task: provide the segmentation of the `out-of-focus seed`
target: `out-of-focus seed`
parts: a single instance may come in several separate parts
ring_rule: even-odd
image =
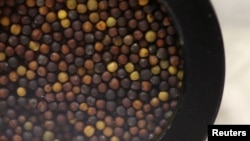
[[[17,95],[21,97],[22,97],[26,96],[27,92],[27,90],[23,87],[18,87],[17,90]]]
[[[75,9],[77,5],[77,4],[76,0],[67,0],[66,3],[67,8],[71,10]]]
[[[88,137],[92,137],[95,133],[95,128],[93,126],[89,125],[87,125],[83,130],[84,135]]]

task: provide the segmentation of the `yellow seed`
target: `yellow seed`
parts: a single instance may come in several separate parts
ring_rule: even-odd
[[[148,4],[149,0],[138,0],[138,4],[141,6],[144,6]]]
[[[42,140],[45,141],[54,141],[54,137],[55,135],[53,134],[55,133],[49,130],[46,130],[43,134]]]
[[[62,19],[60,22],[62,27],[64,28],[68,28],[69,27],[71,23],[69,19],[65,18],[67,19]]]
[[[139,80],[139,72],[137,71],[133,71],[130,75],[130,79],[134,81]]]
[[[18,70],[16,70],[18,75],[22,76],[25,75],[27,70],[25,66],[20,65],[17,69]]]
[[[171,75],[175,75],[177,72],[177,68],[173,66],[169,66],[168,69],[169,74]]]
[[[183,76],[184,74],[183,70],[179,70],[177,74],[177,78],[180,80],[183,80]]]
[[[24,129],[29,131],[32,130],[33,126],[33,123],[30,121],[26,121],[23,126]]]
[[[103,130],[105,128],[105,124],[104,121],[98,121],[97,120],[96,125],[97,130]]]
[[[139,52],[139,56],[142,57],[148,57],[149,53],[148,49],[144,48],[141,48]]]
[[[182,81],[178,82],[177,86],[178,88],[182,88]]]
[[[26,89],[23,87],[18,87],[17,90],[17,95],[21,97],[25,96],[27,93]]]
[[[95,132],[95,128],[93,126],[89,125],[88,125],[84,128],[83,132],[85,135],[85,136],[89,137],[93,136]]]
[[[77,12],[81,14],[83,14],[87,12],[87,8],[86,5],[82,4],[78,4],[77,7]]]
[[[160,64],[161,69],[167,69],[169,65],[169,64],[168,60],[162,60],[161,59]]]
[[[107,64],[107,70],[110,72],[115,72],[118,68],[118,63],[114,61]]]
[[[59,10],[57,14],[59,19],[65,19],[67,16],[67,12],[65,10],[61,9],[62,10]]]
[[[52,87],[52,90],[55,92],[60,92],[62,89],[62,84],[58,82],[55,82]]]
[[[91,11],[93,11],[98,9],[98,2],[95,0],[88,0],[87,5],[88,9]]]
[[[151,43],[155,41],[157,36],[155,32],[155,31],[150,30],[146,32],[145,37],[146,41]]]
[[[70,118],[69,123],[73,125],[77,122],[77,119],[75,118],[71,119]]]
[[[148,16],[146,17],[148,22],[151,23],[154,21],[154,17],[153,14],[150,13],[146,15]]]
[[[28,70],[26,73],[26,77],[28,80],[32,80],[35,79],[36,75],[36,73],[32,70]]]
[[[133,72],[135,68],[133,63],[129,62],[127,64],[126,62],[125,69],[128,73],[129,73]]]
[[[30,41],[28,46],[29,46],[30,49],[34,51],[38,51],[40,47],[40,44],[39,43],[34,41]]]
[[[67,82],[69,78],[68,74],[65,72],[60,72],[58,75],[58,81],[62,83]]]
[[[155,107],[159,106],[160,102],[158,98],[156,97],[155,97],[151,99],[150,104],[151,106]]]
[[[86,103],[82,103],[79,105],[79,109],[82,111],[87,111],[88,109],[88,105]]]
[[[162,91],[160,92],[159,92],[158,96],[159,100],[163,101],[167,101],[169,97],[169,95],[167,91]]]
[[[0,23],[4,26],[9,26],[10,25],[10,21],[9,17],[5,16],[0,19]]]
[[[77,4],[76,0],[67,0],[66,4],[67,8],[71,10],[75,9]]]
[[[108,27],[112,27],[116,25],[116,19],[113,17],[109,17],[106,21],[106,23]]]
[[[21,32],[21,26],[18,24],[12,24],[10,28],[10,32],[14,35],[19,35]]]
[[[120,141],[120,139],[116,136],[112,136],[110,139],[110,141]]]
[[[113,135],[113,131],[111,127],[105,127],[103,131],[103,134],[108,137],[112,136]]]
[[[151,68],[151,70],[152,74],[155,75],[159,74],[161,70],[159,66],[158,65]]]
[[[4,61],[6,58],[6,54],[4,52],[0,52],[0,61]]]

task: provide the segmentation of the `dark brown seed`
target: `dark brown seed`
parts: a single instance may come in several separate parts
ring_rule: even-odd
[[[94,51],[94,46],[90,44],[88,44],[87,46],[86,44],[85,50],[85,54],[90,56],[94,54],[95,50]]]
[[[64,35],[66,38],[70,38],[73,37],[74,32],[72,28],[68,28],[64,30]]]
[[[168,56],[167,51],[165,48],[159,48],[157,51],[156,56],[160,59],[167,59]]]
[[[129,4],[132,8],[138,6],[138,1],[130,0],[128,2]]]
[[[37,41],[40,40],[43,34],[41,30],[39,29],[34,29],[31,34],[31,37],[32,39]]]
[[[118,69],[117,74],[119,78],[126,78],[124,77],[128,74],[127,73],[124,69]]]
[[[175,76],[170,76],[168,79],[168,84],[171,86],[176,86],[178,82],[178,78]]]
[[[123,27],[127,25],[127,21],[125,17],[119,17],[117,20],[117,24],[119,27]]]
[[[51,50],[55,52],[61,51],[60,50],[60,45],[61,47],[60,43],[53,41],[55,42],[52,42],[51,46]]]
[[[118,116],[125,116],[126,114],[126,110],[123,106],[119,106],[116,108],[116,112]]]
[[[31,23],[31,19],[27,16],[23,16],[21,19],[21,23],[24,25],[29,24]]]
[[[93,34],[95,34],[95,38],[98,40],[102,40],[104,38],[104,34],[100,31],[97,31]]]
[[[109,28],[108,33],[108,34],[110,37],[114,37],[118,35],[118,32],[116,27],[111,27],[113,28]]]
[[[8,59],[8,63],[10,67],[14,68],[18,67],[19,63],[18,59],[15,57],[11,57]]]
[[[138,24],[136,20],[134,19],[132,19],[128,21],[128,24],[129,28],[134,29],[138,26]]]
[[[9,45],[13,46],[14,48],[17,44],[18,46],[19,40],[16,36],[10,36],[8,40]]]
[[[149,29],[149,25],[146,20],[141,20],[143,21],[138,22],[138,28],[142,31],[147,31]]]
[[[6,42],[8,39],[8,34],[4,33],[0,33],[0,41],[2,42]]]
[[[109,2],[108,0],[108,6],[111,7],[117,7],[118,5],[118,1],[114,0],[110,0]]]
[[[84,37],[82,36],[84,36],[82,31],[78,31],[74,32],[74,39],[78,40],[76,41],[81,41]],[[86,35],[85,34],[85,36],[86,36]]]
[[[136,20],[138,20],[138,21],[143,19],[145,16],[145,14],[143,10],[136,10],[134,14]]]
[[[123,27],[119,27],[121,28],[118,28],[118,32],[120,36],[124,36],[128,34],[128,32],[127,28]]]
[[[53,62],[48,62],[47,67],[46,67],[49,72],[53,72],[57,71],[58,67],[57,69],[57,64]]]
[[[155,22],[151,23],[151,29],[155,31],[158,31],[160,27],[160,24],[158,22]]]
[[[129,108],[131,105],[131,100],[127,98],[124,98],[122,101],[122,103],[124,107]]]
[[[38,54],[37,61],[39,65],[46,65],[47,64],[49,60],[48,57],[42,54],[40,54],[39,56]]]
[[[131,10],[129,9],[124,12],[124,17],[127,19],[132,19],[134,16],[134,12]]]
[[[47,103],[43,101],[40,101],[37,106],[38,110],[41,112],[45,112],[47,109]]]
[[[115,91],[114,91],[110,89],[109,88],[105,94],[105,99],[108,100],[114,100],[116,97]]]
[[[80,46],[81,47],[76,47],[74,55],[75,54],[77,56],[83,56],[84,54],[84,48]]]
[[[114,112],[116,107],[116,102],[112,100],[113,101],[107,101],[106,104],[106,110],[110,112]]]
[[[121,11],[119,8],[112,8],[110,12],[111,16],[117,19],[117,18],[121,17],[122,12]]]
[[[138,63],[140,58],[139,57],[137,54],[131,54],[129,57],[129,59],[132,63],[137,64]]]

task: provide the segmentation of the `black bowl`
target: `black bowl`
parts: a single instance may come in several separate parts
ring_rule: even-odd
[[[209,0],[162,0],[162,2],[169,10],[174,19],[175,27],[177,28],[180,38],[180,42],[183,49],[184,57],[184,72],[183,93],[180,101],[179,108],[168,130],[162,140],[175,141],[198,141],[205,140],[207,133],[207,126],[214,123],[221,101],[223,91],[225,71],[225,58],[222,37],[219,25],[215,13]]]

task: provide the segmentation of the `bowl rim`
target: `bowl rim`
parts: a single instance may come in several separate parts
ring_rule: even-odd
[[[209,0],[159,0],[165,6],[166,6],[170,14],[173,18],[173,23],[174,23],[180,38],[180,43],[183,50],[184,64],[184,72],[183,89],[176,114],[168,129],[162,139],[162,140],[181,141],[198,141],[205,140],[207,136],[207,126],[213,124],[218,113],[223,93],[225,74],[225,62],[224,47],[219,23],[217,19],[216,14]]]

